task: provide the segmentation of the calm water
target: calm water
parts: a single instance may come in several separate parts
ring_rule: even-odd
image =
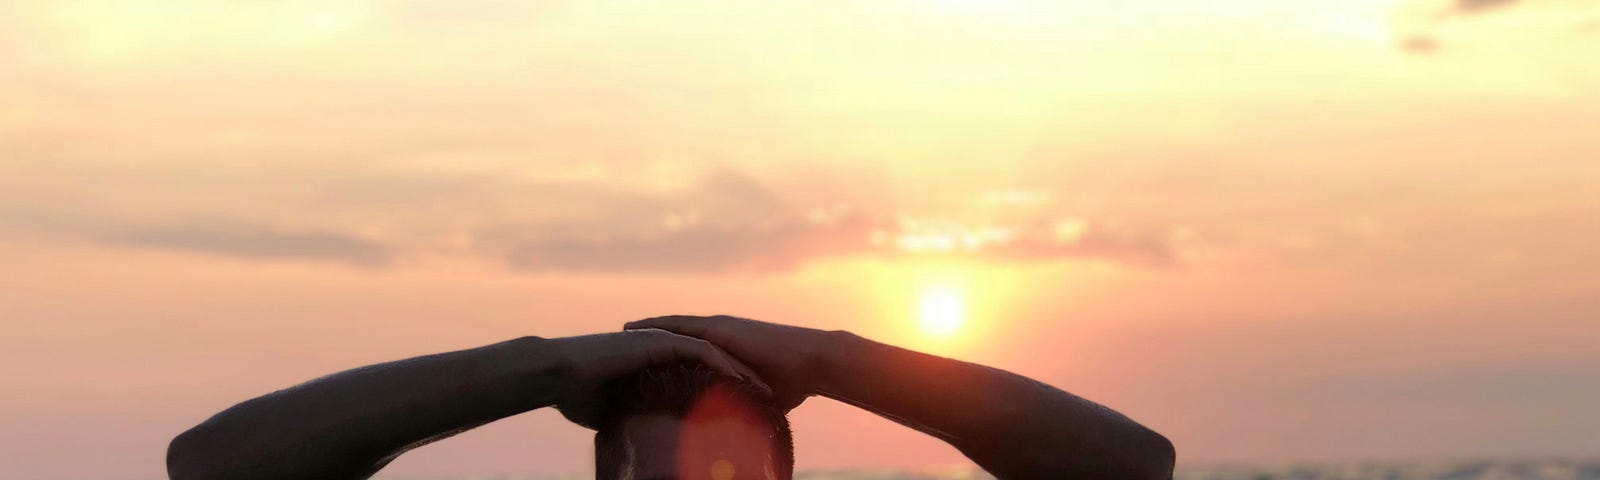
[[[1175,480],[1600,480],[1600,459],[1580,460],[1561,460],[1362,462],[1275,465],[1271,466],[1231,466],[1181,467]],[[991,480],[991,476],[970,469],[956,468],[950,469],[913,471],[895,470],[831,471],[802,472],[796,478],[807,480]],[[586,476],[523,476],[509,475],[470,477],[389,477],[385,480],[573,480],[590,478]]]

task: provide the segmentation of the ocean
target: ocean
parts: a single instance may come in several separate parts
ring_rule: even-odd
[[[1600,459],[1543,459],[1539,460],[1454,460],[1297,463],[1274,465],[1234,465],[1180,466],[1174,480],[1600,480]],[[970,467],[953,467],[937,469],[818,471],[798,472],[795,478],[804,480],[994,480],[991,476]],[[587,475],[542,476],[538,475],[501,475],[468,477],[381,477],[385,480],[576,480],[593,478]]]

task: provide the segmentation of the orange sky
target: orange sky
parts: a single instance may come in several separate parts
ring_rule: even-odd
[[[168,438],[231,403],[342,368],[529,335],[557,336],[615,329],[626,320],[668,313],[726,313],[863,334],[871,338],[1018,371],[1110,405],[1172,437],[1184,462],[1446,455],[1600,453],[1600,163],[1600,8],[1581,0],[1124,2],[973,0],[752,2],[218,1],[15,1],[0,6],[0,379],[0,469],[17,478],[158,478]],[[411,453],[385,471],[393,475],[585,471],[590,448],[585,432],[539,411]],[[815,399],[794,414],[800,469],[959,463],[955,450],[850,408]],[[959,313],[942,336],[920,324],[928,308]]]

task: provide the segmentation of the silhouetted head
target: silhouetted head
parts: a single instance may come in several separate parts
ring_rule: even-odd
[[[791,480],[793,467],[792,437],[785,415],[765,392],[749,382],[733,378],[696,364],[675,364],[651,367],[607,384],[602,396],[604,403],[596,423],[596,478],[600,480]]]

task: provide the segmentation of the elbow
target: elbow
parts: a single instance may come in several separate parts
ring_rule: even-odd
[[[1075,441],[1067,445],[1043,446],[1017,461],[978,462],[999,479],[1104,479],[1127,480],[1172,480],[1176,455],[1174,446],[1165,436],[1141,427],[1136,431],[1128,431],[1108,443],[1090,446]]]
[[[173,480],[198,480],[218,478],[216,469],[206,462],[211,456],[204,452],[206,443],[203,437],[204,433],[199,426],[177,435],[169,444],[166,456],[166,465],[169,478]]]
[[[1023,475],[1017,478],[1050,478],[1144,480],[1173,480],[1176,455],[1174,444],[1160,433],[1140,427],[1095,448],[1083,449],[1075,462],[1064,463],[1059,450],[1049,459],[1040,459],[1042,467],[1038,471],[1043,474]]]
[[[1113,478],[1133,480],[1169,480],[1173,478],[1176,455],[1174,444],[1164,436],[1141,426],[1116,442],[1117,446],[1110,448],[1104,452],[1105,463],[1101,464],[1102,470],[1093,478]]]
[[[1173,443],[1164,436],[1153,431],[1148,431],[1148,439],[1144,441],[1145,445],[1141,450],[1145,453],[1141,456],[1140,466],[1136,469],[1138,478],[1153,480],[1169,480],[1173,478],[1176,459],[1176,452]]]
[[[256,424],[240,424],[237,418],[225,418],[219,415],[176,436],[169,444],[165,458],[169,480],[244,480],[267,479],[367,479],[393,457],[388,457],[377,463],[352,460],[369,458],[364,455],[316,455],[308,452],[325,452],[324,448],[306,445],[303,439],[263,439]]]
[[[171,480],[208,480],[238,478],[238,469],[232,466],[238,460],[226,452],[235,452],[239,450],[229,446],[224,435],[218,432],[216,427],[208,422],[192,428],[176,436],[169,444],[166,457],[168,475]]]

